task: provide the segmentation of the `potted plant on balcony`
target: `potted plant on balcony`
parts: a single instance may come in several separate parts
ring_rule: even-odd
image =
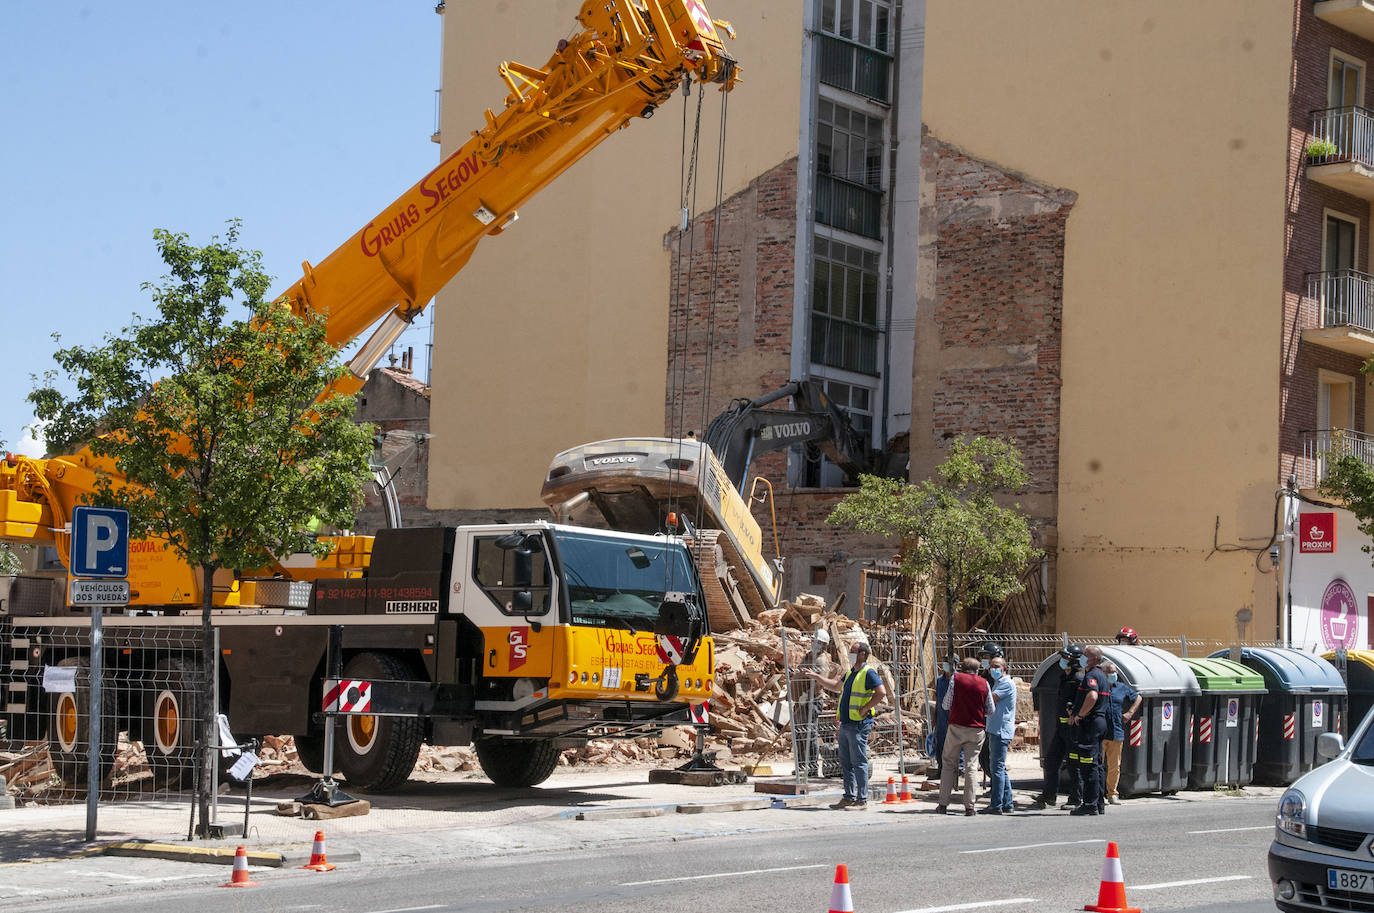
[[[1336,144],[1328,139],[1317,139],[1310,142],[1305,148],[1305,154],[1307,159],[1311,161],[1335,155],[1338,151]]]

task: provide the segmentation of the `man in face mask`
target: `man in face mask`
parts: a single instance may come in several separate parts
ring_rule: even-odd
[[[888,694],[877,671],[868,665],[870,649],[866,641],[858,641],[850,646],[849,655],[850,671],[841,677],[827,678],[814,670],[806,670],[804,674],[828,690],[841,693],[836,713],[839,723],[837,734],[838,759],[843,777],[844,797],[830,808],[862,810],[866,808],[869,792],[868,739],[878,707]]]
[[[1077,766],[1082,805],[1072,811],[1072,815],[1100,815],[1104,810],[1105,777],[1102,760],[1102,745],[1107,729],[1107,714],[1109,685],[1106,676],[1099,667],[1103,657],[1100,647],[1090,646],[1084,649],[1085,666],[1075,674],[1079,683],[1074,705],[1069,720],[1070,725],[1077,727]]]
[[[956,673],[942,703],[950,711],[949,728],[946,740],[937,814],[946,813],[956,777],[959,754],[963,751],[964,763],[964,787],[963,794],[964,814],[970,816],[975,814],[974,799],[978,751],[985,737],[987,716],[995,709],[988,683],[978,674],[980,667],[977,659],[969,657],[962,661],[960,671]]]
[[[1017,690],[1016,685],[1007,670],[1005,658],[999,655],[991,658],[988,673],[992,685],[991,690],[994,708],[987,721],[987,742],[989,746],[989,775],[991,782],[991,792],[989,805],[980,811],[987,814],[1001,814],[1012,813],[1015,809],[1010,779],[1006,767],[1007,752],[1015,733],[1015,725]]]
[[[1107,715],[1108,731],[1103,743],[1103,752],[1106,769],[1106,801],[1114,805],[1120,803],[1117,791],[1120,775],[1120,763],[1127,727],[1139,709],[1142,699],[1138,692],[1125,682],[1120,680],[1117,667],[1112,662],[1104,662],[1101,667],[1107,678],[1109,687]]]

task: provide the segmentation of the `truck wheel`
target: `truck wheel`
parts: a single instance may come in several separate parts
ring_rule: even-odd
[[[338,718],[336,740],[335,765],[351,785],[360,789],[381,792],[393,789],[408,780],[418,758],[422,735],[422,722],[419,718],[364,715],[346,715]],[[414,677],[405,663],[390,654],[366,652],[354,657],[346,664],[344,678],[364,680],[406,680]]]
[[[323,774],[325,747],[324,737],[323,733],[314,733],[307,735],[294,735],[294,740],[299,761],[308,771],[318,774]],[[339,766],[336,759],[335,767]]]
[[[176,789],[194,782],[198,730],[201,724],[199,670],[196,664],[176,659],[160,660],[146,690],[144,746],[155,787]]]
[[[511,739],[500,737],[489,737],[476,740],[475,746],[477,755],[483,771],[494,784],[505,787],[527,787],[537,785],[545,780],[552,774],[558,763],[559,753],[552,739]]]
[[[89,721],[90,717],[89,664],[85,658],[67,658],[57,664],[61,667],[76,667],[74,690],[55,693],[49,696],[48,744],[51,760],[57,774],[71,788],[86,789],[89,755]],[[112,770],[118,737],[115,693],[108,685],[102,689],[100,765],[100,785],[107,785]]]

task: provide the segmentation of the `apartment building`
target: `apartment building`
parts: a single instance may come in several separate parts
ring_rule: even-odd
[[[899,451],[889,460],[901,470],[910,422],[920,141],[920,3],[902,26],[896,0],[763,0],[747,3],[714,0],[710,14],[732,21],[739,37],[727,44],[743,66],[744,82],[726,99],[712,87],[668,106],[610,139],[523,209],[517,228],[482,244],[464,272],[436,301],[428,507],[453,515],[540,512],[539,489],[553,454],[598,439],[699,432],[736,397],[756,398],[800,377],[819,380],[874,447]],[[574,24],[581,0],[483,1],[444,13],[443,89],[438,137],[444,155],[456,148],[504,93],[495,71],[501,58],[539,65]],[[755,505],[771,551],[773,528],[788,565],[783,592],[858,593],[861,570],[893,555],[894,543],[830,528],[823,520],[843,492],[839,469],[799,452],[760,460],[756,470],[773,484],[773,499]],[[683,200],[684,148],[697,144],[696,190]],[[723,132],[725,145],[718,208],[716,161]],[[682,209],[694,217],[683,232]]]
[[[1060,0],[1011,7],[993,0],[771,0],[735,5],[715,0],[711,14],[734,21],[745,81],[729,99],[720,206],[713,195],[721,97],[706,93],[691,227],[681,230],[684,123],[690,140],[696,97],[612,139],[528,206],[517,229],[487,243],[437,304],[428,504],[439,515],[537,513],[539,485],[551,454],[585,440],[700,429],[735,396],[757,396],[800,376],[820,380],[877,447],[907,454],[911,478],[926,478],[953,436],[990,432],[1017,440],[1033,479],[1021,497],[1048,558],[1026,624],[1106,634],[1121,626],[1225,642],[1289,637],[1306,647],[1367,645],[1374,573],[1352,514],[1322,500],[1317,489],[1332,451],[1374,456],[1374,407],[1361,366],[1374,352],[1370,219],[1374,188],[1374,134],[1366,72],[1374,57],[1374,6],[1360,0],[1297,0],[1292,5]],[[576,0],[477,2],[445,15],[440,143],[445,153],[461,142],[500,93],[495,55],[537,64],[577,14]],[[829,528],[823,519],[842,493],[836,468],[795,453],[759,461],[776,497],[755,511],[791,559],[784,591],[857,592],[858,572],[889,554],[893,545]]]

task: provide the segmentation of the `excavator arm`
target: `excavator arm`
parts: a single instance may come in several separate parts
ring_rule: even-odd
[[[853,426],[847,414],[830,400],[819,383],[811,380],[793,381],[773,392],[755,399],[737,398],[709,424],[703,439],[716,455],[736,489],[743,493],[752,462],[764,454],[802,443],[815,445],[852,479],[863,473],[875,473],[871,449]],[[794,410],[767,409],[769,405],[791,396]]]
[[[376,323],[376,328],[349,363],[350,375],[333,388],[348,395],[360,389],[368,372],[438,291],[465,266],[480,239],[504,232],[517,219],[517,209],[602,142],[635,119],[649,117],[687,79],[731,90],[739,80],[739,67],[726,53],[716,26],[730,34],[728,24],[713,20],[700,0],[586,0],[577,17],[581,29],[571,38],[560,40],[548,61],[540,68],[506,61],[498,70],[508,92],[501,112],[486,111],[483,124],[464,144],[318,264],[302,263],[302,276],[281,296],[298,315],[311,310],[326,317],[328,340],[337,347],[353,342]],[[54,544],[64,565],[68,565],[66,526],[72,508],[88,499],[98,475],[119,476],[116,466],[85,449],[72,455],[35,459],[9,454],[0,465],[0,539],[11,542]],[[148,573],[159,580],[132,581],[136,604],[199,603],[195,573],[160,563]],[[332,562],[331,573],[366,560],[367,544],[360,539]],[[312,568],[279,567],[289,578],[308,579],[318,571]]]

